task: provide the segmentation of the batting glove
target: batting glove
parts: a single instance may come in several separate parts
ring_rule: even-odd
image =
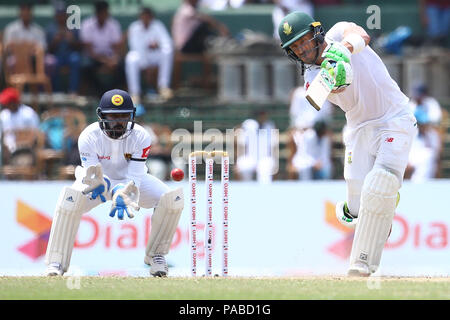
[[[324,68],[336,81],[334,89],[340,89],[349,85],[350,85],[353,79],[353,74],[351,66],[349,63],[342,61],[334,61],[330,59],[326,59],[321,63],[321,68]]]
[[[113,202],[109,216],[114,217],[116,212],[119,220],[123,220],[125,211],[129,218],[133,218],[134,216],[132,209],[139,211],[138,201],[139,199],[139,191],[133,181],[130,181],[126,186],[120,183],[115,186],[112,191],[112,202]]]
[[[323,58],[332,60],[337,62],[342,61],[348,63],[350,63],[351,52],[341,43],[339,42],[332,42],[327,45],[327,46],[322,54]]]
[[[85,177],[82,179],[82,183],[88,185],[82,192],[84,194],[91,194],[90,198],[94,200],[98,197],[100,198],[102,202],[106,202],[105,195],[104,197],[105,192],[109,192],[110,187],[111,183],[108,177],[103,175],[101,164],[96,164],[98,165],[88,167]]]

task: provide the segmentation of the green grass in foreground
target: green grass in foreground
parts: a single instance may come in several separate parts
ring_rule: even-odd
[[[450,299],[450,278],[372,278],[366,279],[338,277],[304,277],[282,278],[196,278],[164,278],[104,277],[82,277],[78,278],[62,277],[0,277],[0,299],[37,299],[41,300],[50,299],[109,299],[134,300],[138,299],[159,300],[229,300],[233,299],[240,300],[271,300],[338,299]]]

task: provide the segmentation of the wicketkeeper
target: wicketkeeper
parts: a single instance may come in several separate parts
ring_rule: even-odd
[[[382,60],[369,46],[370,38],[363,28],[351,22],[338,22],[325,34],[321,24],[303,12],[293,12],[284,17],[279,26],[279,33],[282,47],[290,58],[300,65],[307,89],[321,68],[327,69],[337,82],[328,100],[341,108],[346,113],[347,125],[344,133],[345,153],[344,177],[347,187],[347,201],[339,202],[336,206],[336,215],[340,222],[348,226],[356,227],[350,260],[349,275],[368,276],[376,271],[379,266],[383,248],[388,237],[397,205],[398,193],[402,183],[412,141],[417,133],[416,120],[407,105],[409,99],[402,93],[397,84],[390,76]]]
[[[160,180],[148,173],[145,165],[151,146],[151,138],[148,132],[135,122],[135,107],[128,93],[124,91],[115,89],[105,92],[97,109],[98,121],[86,127],[80,135],[78,143],[82,166],[77,167],[75,173],[76,181],[69,187],[64,187],[60,194],[56,207],[46,254],[47,276],[61,275],[68,270],[75,239],[82,215],[102,203],[110,200],[112,205],[109,215],[113,217],[117,214],[118,219],[123,220],[125,213],[131,219],[140,208],[155,208],[151,220],[151,230],[145,253],[145,263],[151,265],[150,274],[154,276],[166,277],[169,269],[164,257],[169,251],[184,205],[182,188],[172,190]]]

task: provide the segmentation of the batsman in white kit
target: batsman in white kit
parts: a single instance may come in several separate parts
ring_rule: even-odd
[[[75,173],[75,182],[70,186],[64,187],[60,194],[54,214],[45,260],[47,266],[46,275],[51,276],[62,275],[69,269],[72,251],[82,215],[104,202],[111,200],[110,216],[114,217],[116,213],[119,220],[124,219],[124,213],[131,219],[141,207],[146,209],[154,208],[151,220],[151,232],[146,246],[144,262],[150,266],[150,274],[159,277],[168,276],[168,267],[165,258],[169,251],[184,205],[183,188],[171,189],[164,183],[148,173],[145,163],[151,149],[151,137],[146,130],[135,122],[135,107],[129,94],[122,90],[114,89],[104,93],[97,109],[98,121],[86,127],[80,135],[78,142],[82,166],[77,167]]]
[[[416,119],[408,107],[408,98],[401,91],[397,84],[390,76],[382,60],[369,46],[370,38],[363,28],[351,22],[337,22],[326,34],[320,23],[315,21],[308,15],[299,11],[291,13],[284,17],[279,26],[279,33],[282,47],[290,58],[300,64],[304,75],[307,99],[318,110],[326,99],[338,106],[345,112],[347,123],[344,133],[345,155],[344,176],[347,188],[347,199],[336,204],[336,216],[341,223],[350,227],[356,227],[352,246],[348,276],[369,276],[379,268],[383,248],[389,236],[395,212],[412,142],[417,132]]]

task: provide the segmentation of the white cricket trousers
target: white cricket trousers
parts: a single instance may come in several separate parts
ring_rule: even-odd
[[[413,140],[417,134],[418,131],[415,118],[413,114],[407,110],[382,123],[374,122],[358,128],[345,130],[344,134],[345,152],[344,176],[347,186],[347,203],[351,214],[358,216],[361,192],[365,177],[374,167],[380,167],[388,170],[397,176],[401,185],[403,181],[403,177],[408,161],[409,154]]]
[[[159,50],[157,51],[144,53],[137,51],[129,51],[126,56],[125,63],[126,78],[129,92],[133,97],[141,94],[140,79],[140,71],[151,66],[158,66],[158,88],[170,88],[171,75],[173,64],[173,52],[164,52]]]

